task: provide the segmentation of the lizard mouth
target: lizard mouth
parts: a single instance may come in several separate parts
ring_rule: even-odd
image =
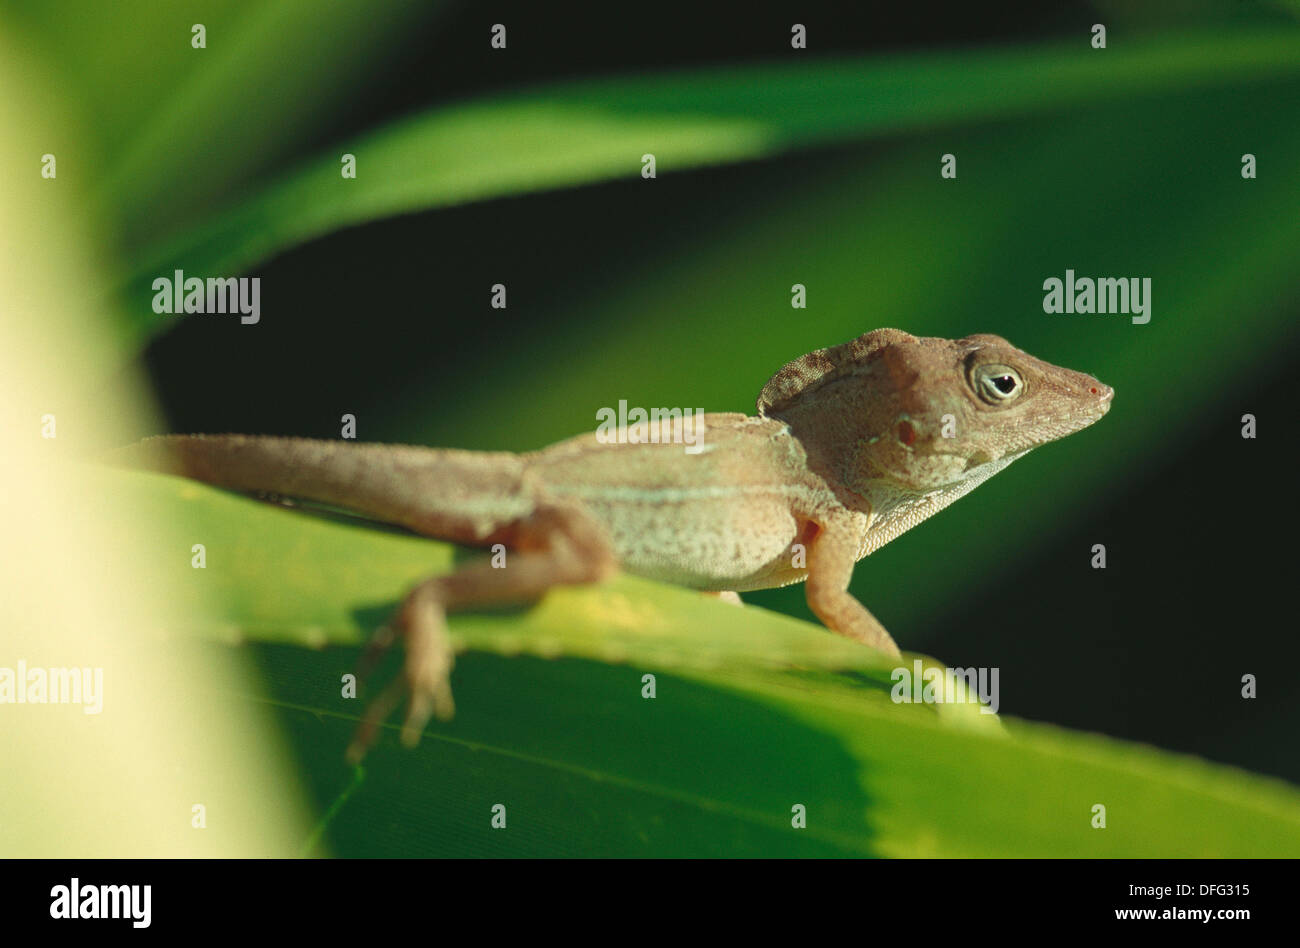
[[[1036,441],[1036,444],[1045,444],[1086,428],[1097,422],[1109,411],[1113,397],[1113,389],[1098,382],[1095,400],[1087,413],[1064,419],[1058,428],[1046,431],[1045,436]]]

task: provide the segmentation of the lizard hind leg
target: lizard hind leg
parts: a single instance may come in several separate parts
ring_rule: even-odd
[[[359,761],[376,739],[378,730],[404,694],[409,698],[401,732],[402,743],[413,747],[431,716],[449,719],[454,711],[449,677],[455,658],[446,625],[446,613],[457,609],[494,604],[524,603],[537,599],[552,586],[598,582],[613,573],[618,563],[601,527],[579,510],[545,505],[511,526],[505,567],[496,568],[484,560],[421,582],[408,593],[388,628],[378,631],[370,653],[387,648],[399,634],[404,644],[403,673],[368,706],[348,753],[348,760]]]

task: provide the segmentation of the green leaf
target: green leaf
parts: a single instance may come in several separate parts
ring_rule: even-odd
[[[532,610],[452,616],[451,630],[462,648],[454,679],[460,700],[456,720],[433,727],[411,752],[386,739],[358,771],[343,767],[341,753],[356,722],[359,702],[340,697],[340,677],[356,666],[356,647],[296,648],[357,641],[383,618],[410,581],[451,565],[456,554],[448,546],[350,521],[284,510],[162,475],[99,471],[105,496],[159,527],[157,555],[138,565],[149,576],[193,591],[191,632],[252,639],[267,681],[266,701],[286,730],[317,801],[320,823],[303,850],[348,855],[575,855],[1188,856],[1300,854],[1300,793],[1279,783],[1147,748],[1014,721],[1007,730],[972,706],[899,705],[889,699],[889,669],[866,651],[792,619],[629,578],[594,587],[553,590]],[[190,566],[191,544],[205,544],[207,568]],[[506,807],[507,830],[491,829],[492,807]],[[642,698],[642,674],[656,674],[656,697]],[[807,810],[807,829],[791,827],[794,806]],[[1091,827],[1097,804],[1106,806],[1107,829]]]
[[[338,699],[338,680],[356,658],[353,650],[304,651],[281,646],[256,649],[271,688],[270,704],[291,739],[322,814],[347,795],[321,827],[322,850],[348,856],[601,856],[1176,857],[1300,855],[1300,794],[1280,782],[1135,745],[1011,721],[1010,738],[945,726],[935,716],[872,698],[872,692],[842,693],[796,675],[715,673],[683,675],[647,666],[621,667],[574,659],[505,658],[473,651],[459,658],[454,680],[460,695],[456,719],[433,727],[412,751],[388,738],[373,752],[359,778],[339,758],[355,724],[354,703]],[[490,807],[507,806],[510,833],[489,829]],[[641,698],[641,674],[656,672],[656,698]],[[793,805],[807,808],[807,830],[791,828]],[[1106,829],[1092,828],[1093,806],[1106,806]]]

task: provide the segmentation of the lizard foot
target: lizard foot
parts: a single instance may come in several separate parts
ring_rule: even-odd
[[[455,714],[449,675],[454,663],[454,653],[447,633],[444,608],[438,595],[438,580],[432,580],[416,587],[407,597],[391,624],[383,627],[375,634],[362,660],[361,675],[366,676],[382,654],[392,647],[399,631],[404,644],[404,662],[402,674],[387,686],[368,706],[346,757],[350,763],[358,763],[377,739],[379,729],[405,695],[408,701],[400,736],[404,746],[415,747],[424,727],[432,716],[446,721]]]
[[[369,660],[391,647],[399,632],[405,649],[404,672],[369,705],[348,753],[349,760],[358,761],[375,740],[380,727],[405,695],[409,700],[401,731],[402,744],[413,747],[431,716],[447,720],[455,713],[449,677],[455,658],[446,623],[446,612],[486,604],[532,602],[556,585],[597,582],[613,572],[616,562],[600,526],[568,508],[541,507],[513,526],[511,537],[517,548],[505,569],[488,562],[479,562],[420,583],[407,596],[395,617],[395,629],[381,630],[369,648]]]

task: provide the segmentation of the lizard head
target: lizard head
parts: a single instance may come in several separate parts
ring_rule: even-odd
[[[931,489],[963,481],[972,476],[987,476],[1032,448],[1080,430],[1099,420],[1108,411],[1114,390],[1092,376],[1039,360],[995,335],[979,334],[958,340],[922,339],[891,344],[881,352],[880,369],[886,392],[886,412],[876,414],[882,430],[869,456],[876,469],[913,488]]]
[[[956,340],[920,337],[884,328],[837,347],[812,353],[788,365],[765,388],[758,408],[805,429],[820,445],[845,444],[830,461],[853,490],[884,479],[912,491],[929,491],[984,479],[1032,448],[1085,428],[1101,418],[1109,408],[1114,390],[1089,375],[1043,362],[995,335],[979,334]]]

